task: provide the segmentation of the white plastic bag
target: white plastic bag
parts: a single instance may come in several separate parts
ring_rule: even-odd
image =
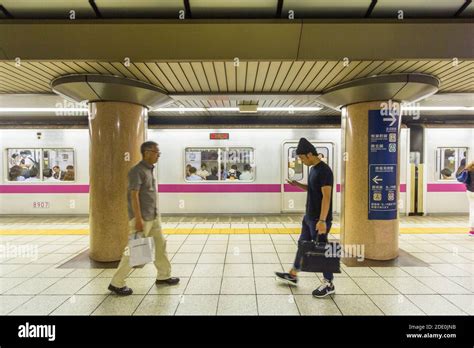
[[[129,261],[130,267],[135,267],[149,263],[155,261],[155,246],[154,241],[152,237],[144,237],[142,232],[138,232],[129,236],[129,241],[128,245],[130,254]]]

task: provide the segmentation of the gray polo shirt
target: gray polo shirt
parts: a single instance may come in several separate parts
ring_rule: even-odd
[[[153,174],[154,166],[143,160],[129,170],[128,177],[128,188],[127,192],[128,208],[128,213],[129,219],[134,218],[134,214],[131,199],[131,190],[139,191],[139,199],[142,218],[147,221],[154,220],[158,214],[157,209],[157,202],[156,181]]]

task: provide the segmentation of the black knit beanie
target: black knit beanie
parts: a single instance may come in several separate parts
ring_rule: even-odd
[[[299,155],[306,155],[309,153],[311,153],[316,156],[317,155],[318,155],[316,148],[305,138],[301,138],[299,141],[296,151],[296,154]]]

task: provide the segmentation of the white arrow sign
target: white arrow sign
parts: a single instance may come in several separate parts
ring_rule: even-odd
[[[383,118],[383,121],[390,122],[390,127],[391,127],[395,124],[397,120],[393,114],[391,113],[388,115],[391,117],[387,117]]]
[[[383,179],[378,177],[377,175],[376,177],[375,177],[372,179],[374,183],[378,184],[383,181]]]

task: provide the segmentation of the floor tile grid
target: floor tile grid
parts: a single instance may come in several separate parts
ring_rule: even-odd
[[[182,304],[181,299],[185,297],[185,293],[194,272],[198,263],[199,259],[203,253],[204,248],[207,243],[208,239],[209,238],[207,238],[204,245],[199,254],[199,256],[194,265],[192,272],[189,277],[189,281],[187,283],[180,296],[180,300],[173,313],[175,316],[178,311],[179,306]],[[191,234],[189,234],[183,241],[181,244],[180,248],[187,242],[185,241],[191,240]],[[136,308],[133,313],[135,313],[137,309],[140,305],[143,300],[142,300],[138,306]],[[214,314],[217,314],[217,310],[218,306],[216,306],[216,313]],[[179,248],[177,252],[178,254],[179,250]]]
[[[17,294],[7,295],[10,296],[30,296],[32,297],[25,302],[20,304],[14,308],[12,309],[7,313],[4,315],[9,315],[15,311],[19,308],[31,301],[35,298],[39,296],[46,296],[41,294],[44,291],[48,288],[52,286],[60,280],[62,278],[58,278],[56,281],[39,293],[32,295],[23,295]],[[60,303],[59,304],[59,305],[49,312],[48,315],[53,312],[58,308],[66,301],[69,299],[67,299]],[[25,281],[27,281],[31,279],[31,278],[27,280]],[[24,283],[26,282],[21,282]]]
[[[373,303],[385,314],[383,310],[372,300],[371,296],[378,295],[383,295],[385,294],[380,294],[368,293],[355,282],[353,278],[358,279],[356,278],[361,278],[356,276],[351,276],[349,273],[348,277],[356,283],[356,284]],[[428,288],[433,291],[439,296],[441,296],[445,298],[455,306],[461,310],[461,311],[465,312],[464,310],[455,303],[449,300],[450,299],[445,297],[447,296],[451,296],[452,295],[445,294],[441,294],[431,287],[429,285],[422,282],[422,284]],[[409,295],[400,293],[400,291],[394,287],[389,283],[391,287],[392,287],[399,293],[398,296],[402,296],[404,297],[406,301],[408,301],[418,308],[426,315],[429,315],[422,308],[408,298]],[[379,277],[386,281],[386,277],[381,276]],[[446,278],[446,277],[440,274],[438,275],[441,277]],[[416,279],[415,277],[410,275],[410,277]],[[470,290],[464,287],[467,291],[471,291]],[[425,276],[416,276],[422,278]],[[337,288],[336,290],[336,297],[337,295]],[[457,284],[460,285],[462,288],[462,284]],[[337,285],[337,280],[336,283]],[[472,291],[471,294],[473,293]]]
[[[27,302],[38,296],[49,296],[45,292],[56,284],[63,279],[68,277],[66,275],[62,276],[52,277],[57,279],[52,283],[44,289],[38,293],[30,296],[32,296]],[[41,273],[47,270],[40,271],[36,274],[15,285],[13,288],[17,287],[30,280],[36,278],[41,277]],[[89,281],[82,286],[73,294],[69,296],[69,298],[73,296],[77,293],[94,279],[98,277],[104,270],[93,276],[88,277]],[[64,262],[59,263],[51,265],[48,269],[56,269]],[[67,256],[67,258],[75,257],[83,251],[79,251]],[[15,308],[12,309],[9,313],[13,312],[24,304],[26,304],[26,302],[19,305]],[[61,302],[59,306],[54,309],[49,313],[52,313],[65,302]],[[48,254],[55,254],[54,250]],[[9,295],[12,296],[24,296],[22,295]],[[71,273],[75,271],[71,270]],[[12,271],[12,273],[16,271]],[[51,295],[54,296],[56,295]]]
[[[56,284],[63,279],[68,277],[65,275],[61,277],[55,277],[56,281],[52,283],[40,292],[36,294],[30,295],[32,297],[28,301],[23,303],[12,309],[9,313],[13,312],[28,302],[32,301],[35,297],[42,296],[60,296],[58,295],[49,295],[45,293],[48,289],[52,287]],[[84,283],[81,287],[77,289],[74,294],[67,294],[68,298],[62,302],[56,307],[50,311],[50,315],[52,313],[61,306],[68,300],[72,297],[74,297],[77,293],[94,279],[98,277],[101,272],[100,272],[95,276],[91,276],[88,281],[89,282]],[[16,285],[15,287],[19,286],[27,281],[36,278],[38,275],[33,276],[21,283]],[[56,268],[61,265],[59,264],[53,266],[49,268]],[[13,296],[24,296],[22,295],[10,295]],[[101,304],[99,302],[98,306]]]

